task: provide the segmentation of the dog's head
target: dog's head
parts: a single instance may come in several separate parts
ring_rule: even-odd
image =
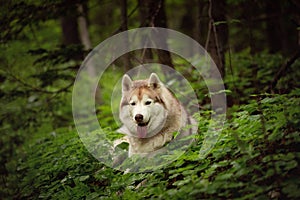
[[[167,111],[165,105],[162,93],[162,88],[164,86],[156,74],[153,72],[147,80],[140,80],[132,81],[130,77],[126,73],[123,77],[122,82],[122,98],[120,106],[120,118],[125,127],[129,130],[129,135],[140,138],[148,138],[153,136],[159,132],[164,126],[166,119],[167,115]]]

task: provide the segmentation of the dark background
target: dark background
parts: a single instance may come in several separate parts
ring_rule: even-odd
[[[296,199],[300,197],[299,143],[300,111],[299,91],[300,65],[300,3],[296,0],[223,0],[141,0],[135,1],[117,0],[85,1],[73,0],[10,1],[0,0],[0,44],[1,48],[0,61],[0,130],[1,138],[0,195],[1,199],[35,199],[40,198],[53,199],[114,198],[135,199],[149,198],[170,199],[182,199],[188,197],[192,199]],[[111,113],[110,102],[111,91],[115,83],[128,70],[142,63],[157,62],[168,65],[181,72],[190,82],[199,97],[200,114],[197,118],[199,122],[199,132],[197,144],[178,160],[156,172],[141,174],[125,174],[100,163],[88,153],[78,137],[73,122],[71,107],[72,86],[81,63],[90,50],[110,36],[129,29],[148,26],[170,28],[188,35],[200,43],[209,53],[219,68],[225,83],[228,105],[227,122],[216,146],[205,159],[199,159],[198,153],[210,120],[210,101],[207,89],[191,66],[182,59],[168,52],[150,49],[132,52],[119,58],[106,73],[101,88],[108,88],[97,92],[97,103],[96,107],[100,123],[106,127],[107,134],[114,138],[117,126]]]

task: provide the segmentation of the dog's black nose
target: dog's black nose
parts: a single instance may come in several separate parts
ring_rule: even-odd
[[[135,119],[138,123],[143,122],[143,115],[141,114],[137,114],[135,117]]]

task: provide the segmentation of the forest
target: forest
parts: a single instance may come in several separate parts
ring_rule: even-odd
[[[300,25],[300,2],[296,0],[147,0],[2,0],[0,4],[0,48],[0,135],[0,199],[241,199],[300,199]],[[175,149],[172,156],[161,155],[166,164],[151,163],[152,169],[141,170],[134,168],[136,162],[150,164],[151,158],[132,159],[123,163],[126,168],[116,167],[107,153],[104,140],[112,143],[124,136],[116,131],[121,125],[118,117],[121,94],[121,82],[123,75],[130,72],[140,74],[144,78],[156,72],[180,101],[189,108],[197,108],[193,116],[197,124],[197,132],[193,134],[192,144],[182,151]],[[142,48],[129,49],[140,36],[138,30],[154,30],[156,46],[147,46],[147,37],[141,36]],[[96,126],[93,130],[77,128],[86,124],[96,118]],[[121,152],[128,152],[128,145],[122,143],[118,146]],[[211,78],[214,65],[220,81]],[[117,39],[122,35],[128,37],[122,45]],[[157,47],[161,45],[180,50],[174,51]],[[101,51],[109,41],[108,51]],[[184,82],[175,79],[179,74]],[[97,83],[94,88],[89,87],[92,82]],[[222,87],[215,86],[216,82],[222,83]],[[168,76],[168,72],[174,72],[175,76]],[[83,109],[79,112],[73,111],[78,107]],[[118,55],[123,49],[128,50],[123,54]],[[199,71],[199,66],[209,67]],[[190,88],[195,96],[187,93]],[[106,158],[105,162],[95,155]],[[182,38],[172,38],[172,34]],[[86,76],[78,76],[86,71]],[[126,170],[129,165],[133,171]],[[95,117],[90,117],[91,110]]]

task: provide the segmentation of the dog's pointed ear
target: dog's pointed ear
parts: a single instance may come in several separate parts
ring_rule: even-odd
[[[125,73],[122,79],[122,90],[123,94],[125,92],[127,92],[131,89],[132,85],[132,81],[130,77],[126,74]]]
[[[152,73],[150,76],[148,83],[149,87],[153,88],[151,89],[156,89],[160,88],[161,84],[162,84],[159,78],[156,73]]]

